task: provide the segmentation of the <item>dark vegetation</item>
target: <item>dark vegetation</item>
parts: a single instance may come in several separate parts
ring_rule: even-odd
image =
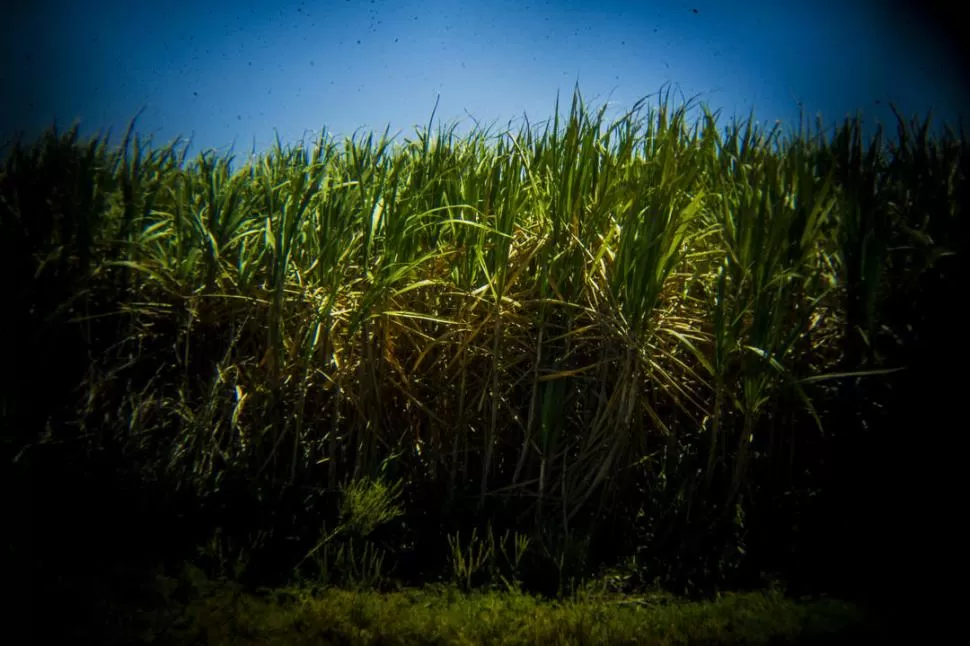
[[[764,132],[752,120],[720,129],[708,111],[695,126],[665,99],[643,119],[637,109],[611,124],[585,108],[576,94],[569,117],[515,133],[424,131],[395,145],[385,135],[276,150],[239,167],[208,152],[188,161],[174,144],[155,151],[129,134],[118,148],[52,129],[37,142],[8,146],[0,175],[0,261],[8,284],[2,400],[6,569],[26,608],[40,599],[59,608],[55,627],[110,631],[125,623],[123,607],[182,596],[193,576],[237,583],[249,591],[297,586],[349,604],[337,589],[390,591],[437,585],[566,599],[670,593],[693,600],[772,587],[795,599],[829,594],[878,612],[888,627],[909,615],[948,568],[957,442],[964,357],[958,303],[965,281],[967,141],[900,117],[894,134],[863,142],[858,120],[848,120],[832,134]],[[596,616],[593,604],[536,616],[533,639],[635,639],[634,623]],[[717,623],[710,633],[650,633],[660,641],[754,639]],[[369,636],[331,625],[311,643],[367,643]],[[586,620],[616,627],[615,633],[540,631]],[[403,611],[387,596],[388,622],[451,612]],[[801,629],[768,624],[763,629],[796,641]],[[482,592],[480,607],[500,602]]]

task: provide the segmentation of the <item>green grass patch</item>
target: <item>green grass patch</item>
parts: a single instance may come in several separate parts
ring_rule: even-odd
[[[155,637],[175,643],[300,645],[305,644],[382,644],[386,645],[435,644],[570,645],[591,644],[738,644],[829,643],[833,640],[876,636],[878,628],[857,606],[826,598],[800,604],[775,592],[725,594],[712,601],[691,602],[660,594],[633,597],[620,595],[581,595],[566,601],[543,600],[517,592],[484,592],[464,593],[452,587],[432,587],[381,594],[369,591],[282,589],[253,594],[232,586],[215,588],[186,606],[179,626]]]

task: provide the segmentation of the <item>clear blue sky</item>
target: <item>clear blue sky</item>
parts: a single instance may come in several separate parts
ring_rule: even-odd
[[[936,26],[893,3],[858,0],[640,1],[450,0],[212,1],[26,0],[16,3],[1,28],[0,86],[8,96],[0,101],[0,140],[21,129],[34,134],[56,119],[64,126],[79,118],[84,134],[112,129],[114,142],[140,107],[139,130],[163,144],[180,135],[193,138],[193,151],[236,143],[236,152],[268,148],[277,128],[284,143],[294,143],[326,126],[330,134],[348,135],[358,128],[411,135],[417,125],[426,125],[439,95],[438,117],[447,123],[460,119],[464,131],[473,125],[468,115],[501,126],[526,114],[533,123],[552,116],[558,90],[565,111],[575,82],[594,108],[609,100],[617,112],[671,82],[673,89],[723,110],[722,126],[733,113],[746,116],[753,106],[758,121],[797,123],[799,101],[830,124],[857,110],[892,125],[888,102],[893,101],[907,114],[933,112],[954,124],[968,97],[960,65]]]

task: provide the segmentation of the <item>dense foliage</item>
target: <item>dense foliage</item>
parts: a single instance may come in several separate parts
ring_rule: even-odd
[[[880,555],[906,549],[895,525],[927,521],[909,508],[923,467],[917,452],[935,444],[957,391],[939,369],[957,328],[948,308],[963,281],[968,150],[962,135],[929,136],[929,124],[899,122],[895,138],[862,141],[860,120],[849,119],[833,133],[764,131],[751,119],[722,128],[706,107],[695,124],[665,96],[643,116],[644,101],[614,122],[586,108],[577,92],[568,115],[512,132],[425,130],[399,143],[376,135],[276,149],[239,165],[208,152],[191,159],[174,144],[154,150],[129,132],[115,150],[102,138],[80,143],[76,129],[8,149],[0,175],[0,254],[9,285],[2,408],[8,507],[15,522],[7,553],[23,568],[42,572],[125,557],[201,555],[211,570],[264,583],[309,579],[379,587],[451,578],[466,588],[498,583],[550,594],[566,594],[590,576],[611,572],[622,590],[657,584],[690,593],[783,580],[795,591],[875,589],[906,567]]]

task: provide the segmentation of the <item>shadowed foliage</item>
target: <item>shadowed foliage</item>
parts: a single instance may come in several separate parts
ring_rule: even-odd
[[[934,139],[925,124],[899,118],[896,138],[862,141],[860,120],[848,120],[832,134],[765,130],[752,118],[721,128],[705,106],[694,124],[666,93],[609,122],[574,93],[570,109],[538,127],[455,136],[453,128],[425,129],[399,142],[377,134],[276,149],[240,163],[205,152],[192,159],[173,144],[154,150],[129,130],[118,148],[53,129],[33,144],[13,143],[0,170],[0,245],[11,292],[3,336],[18,347],[5,364],[2,403],[7,500],[15,523],[8,552],[23,573],[97,568],[115,559],[203,559],[212,572],[271,586],[308,577],[381,588],[452,578],[466,588],[503,583],[550,595],[569,594],[583,581],[612,571],[629,590],[657,584],[684,595],[784,581],[792,592],[877,593],[890,575],[870,545],[906,550],[893,536],[895,508],[916,495],[890,463],[942,430],[954,393],[936,363],[957,331],[948,309],[964,275],[967,143],[950,130]]]

